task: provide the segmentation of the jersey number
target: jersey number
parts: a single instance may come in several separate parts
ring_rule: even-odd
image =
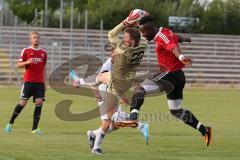
[[[130,62],[133,64],[139,64],[144,55],[144,51],[139,51],[141,52],[137,52],[132,55],[132,58]]]

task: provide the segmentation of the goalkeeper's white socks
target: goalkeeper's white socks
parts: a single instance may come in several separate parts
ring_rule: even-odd
[[[96,138],[97,132],[102,128],[99,128],[93,131],[93,132]]]
[[[96,134],[94,133],[96,137],[95,136],[95,141],[93,149],[100,149],[101,147],[101,145],[103,141],[105,135],[105,131],[104,133],[100,127],[97,131],[96,129]]]

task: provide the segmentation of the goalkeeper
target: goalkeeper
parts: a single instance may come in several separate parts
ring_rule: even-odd
[[[100,154],[102,153],[100,146],[106,133],[109,128],[111,124],[111,119],[112,115],[116,112],[116,106],[118,106],[118,99],[121,98],[128,105],[128,101],[124,94],[131,87],[135,77],[137,68],[140,64],[142,58],[143,58],[145,50],[147,46],[146,43],[140,42],[141,36],[139,30],[132,28],[128,28],[130,27],[138,25],[138,20],[147,12],[140,10],[133,10],[127,18],[108,33],[108,37],[110,42],[116,46],[112,57],[113,61],[113,67],[112,72],[107,72],[99,74],[95,79],[96,80],[92,83],[87,82],[82,79],[79,79],[80,85],[96,85],[100,83],[108,84],[107,94],[105,99],[107,111],[107,118],[106,123],[104,128],[99,129],[96,135],[96,142],[92,150],[93,153]],[[119,33],[124,30],[123,41],[118,37]]]
[[[124,120],[128,120],[129,119],[129,115],[125,112],[121,111],[121,107],[120,106],[116,108],[117,111],[115,112],[111,118],[111,123],[109,127],[107,126],[106,125],[108,121],[108,118],[106,109],[106,105],[107,105],[105,101],[99,101],[98,104],[99,104],[101,117],[102,122],[101,127],[94,131],[88,131],[87,134],[89,142],[90,147],[92,150],[95,146],[95,148],[100,148],[100,146],[98,146],[99,142],[100,139],[96,139],[96,137],[98,133],[101,128],[108,128],[107,133],[110,133],[115,130],[119,129],[119,128],[116,123],[118,121]],[[146,144],[148,144],[148,127],[149,127],[148,123],[142,123],[138,122],[137,124],[136,122],[137,128],[140,132],[141,132],[145,139]],[[112,71],[112,58],[110,57],[103,65],[100,71],[100,73],[102,73]],[[100,96],[102,100],[105,98],[107,89],[108,86],[106,84],[103,84],[99,85]],[[99,99],[99,95],[96,95],[96,98]],[[112,51],[114,51],[114,49],[112,46]]]

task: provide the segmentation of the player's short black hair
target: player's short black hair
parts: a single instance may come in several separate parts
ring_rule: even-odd
[[[145,16],[141,18],[139,22],[139,25],[145,25],[147,23],[153,23],[154,20],[153,19],[151,16]]]

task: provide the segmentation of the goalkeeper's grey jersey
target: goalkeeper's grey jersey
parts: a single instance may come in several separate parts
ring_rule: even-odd
[[[145,50],[147,46],[145,42],[141,41],[140,42],[138,46],[134,47],[129,47],[125,46],[118,36],[119,32],[121,32],[124,28],[125,27],[121,23],[117,26],[108,33],[108,37],[110,42],[115,44],[116,48],[114,52],[113,61],[112,76],[113,86],[114,86],[116,90],[121,90],[119,94],[122,94],[130,88],[132,84],[132,82],[136,74],[137,67],[139,66],[142,58],[143,58]]]

